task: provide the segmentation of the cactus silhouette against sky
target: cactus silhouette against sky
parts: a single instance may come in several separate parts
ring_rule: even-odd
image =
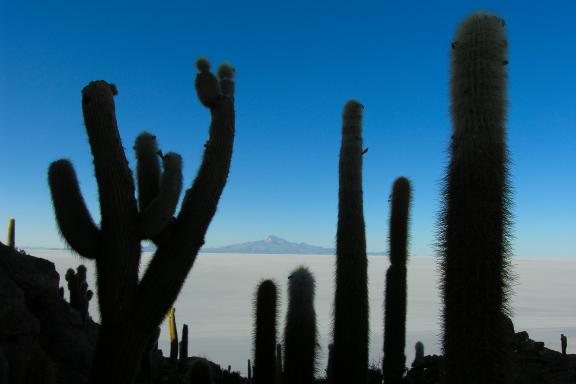
[[[101,223],[96,227],[85,204],[71,162],[62,159],[51,164],[49,171],[49,183],[60,232],[72,249],[82,256],[96,260],[98,296],[102,323],[90,383],[132,383],[148,340],[161,322],[176,299],[201,247],[228,176],[234,138],[234,70],[226,63],[219,68],[218,78],[210,72],[208,60],[200,59],[197,63],[199,73],[196,80],[196,89],[199,99],[210,111],[212,120],[201,166],[191,188],[186,191],[179,213],[172,217],[178,198],[173,197],[179,189],[181,166],[180,155],[170,153],[163,156],[164,170],[160,176],[148,147],[139,153],[141,141],[136,143],[137,158],[153,170],[139,184],[141,206],[136,203],[134,183],[116,124],[114,97],[117,93],[116,87],[104,81],[93,81],[82,90],[82,106],[85,124],[93,156],[100,201]],[[141,242],[144,238],[156,242],[157,249],[141,280],[138,276],[141,253]],[[148,145],[154,149],[154,138],[140,136],[139,140],[150,139]],[[139,175],[147,173],[137,166]]]
[[[363,384],[367,383],[368,359],[368,310],[367,263],[362,188],[362,112],[364,107],[357,101],[352,100],[347,102],[344,108],[339,167],[339,202],[336,250],[336,288],[334,308],[333,350],[334,360],[334,384],[350,383]]]
[[[444,204],[440,225],[441,268],[442,276],[441,286],[444,300],[443,321],[443,348],[446,361],[446,383],[492,384],[506,383],[506,346],[504,320],[507,313],[508,291],[510,286],[508,237],[510,223],[508,173],[508,160],[505,125],[506,113],[506,84],[507,44],[503,19],[487,14],[477,13],[470,16],[460,25],[452,45],[451,88],[452,140],[450,146],[450,162],[444,182]]]

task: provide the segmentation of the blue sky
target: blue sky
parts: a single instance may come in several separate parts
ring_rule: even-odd
[[[162,5],[150,2],[10,2],[0,1],[0,233],[5,233],[8,216],[17,218],[17,246],[63,246],[56,227],[47,184],[47,168],[51,161],[64,157],[73,161],[87,202],[97,222],[99,217],[96,185],[81,114],[80,89],[92,79],[105,79],[118,85],[117,108],[120,131],[132,167],[135,161],[131,148],[138,133],[144,130],[157,134],[162,149],[180,152],[184,160],[185,184],[189,185],[196,172],[207,135],[208,111],[198,103],[193,87],[196,57],[206,56],[215,64],[227,59],[237,68],[237,132],[231,174],[216,215],[207,235],[207,245],[215,246],[260,239],[271,233],[290,240],[325,246],[334,246],[337,212],[337,172],[342,107],[349,98],[359,99],[365,106],[364,143],[370,149],[364,158],[364,192],[368,250],[386,250],[389,211],[388,198],[394,178],[402,175],[412,179],[414,191],[411,230],[411,255],[434,256],[435,228],[440,202],[440,182],[448,159],[446,151],[451,130],[448,93],[449,48],[456,26],[470,11],[491,10],[506,19],[510,46],[508,127],[514,207],[514,255],[528,257],[576,257],[576,184],[573,167],[576,162],[576,104],[574,98],[576,58],[576,4],[572,1],[449,1],[302,2],[170,2]]]

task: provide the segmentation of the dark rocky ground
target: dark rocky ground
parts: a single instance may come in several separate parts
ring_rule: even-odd
[[[87,383],[91,363],[100,327],[87,316],[87,300],[83,311],[82,299],[76,299],[73,306],[63,298],[60,286],[61,282],[53,263],[11,249],[0,243],[0,383],[47,383],[78,384]],[[513,357],[510,366],[510,373],[515,384],[576,384],[576,355],[563,356],[558,352],[545,348],[543,344],[531,340],[526,332],[515,333],[511,328],[511,346]],[[137,383],[194,383],[193,377],[211,375],[214,383],[248,383],[246,378],[199,357],[191,357],[175,362],[163,356],[162,352],[152,344],[143,361]],[[406,383],[440,383],[442,372],[442,356],[426,356],[422,359],[414,362],[406,377]],[[381,378],[377,369],[372,369],[370,383],[381,383]],[[85,287],[80,291],[83,298],[87,296]],[[327,381],[317,380],[321,384]]]

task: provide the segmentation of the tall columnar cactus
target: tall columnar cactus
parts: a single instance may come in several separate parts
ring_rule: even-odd
[[[367,383],[368,359],[368,310],[367,263],[362,188],[362,115],[363,107],[358,101],[348,101],[344,108],[339,168],[339,207],[336,251],[337,255],[336,270],[336,291],[335,295],[333,340],[334,346],[334,384],[347,384],[352,383],[363,384]]]
[[[508,160],[505,125],[506,111],[506,85],[507,44],[503,19],[491,15],[476,13],[467,18],[459,27],[452,45],[451,90],[452,138],[450,146],[450,160],[444,186],[444,204],[440,225],[442,288],[444,302],[443,317],[443,348],[446,361],[446,384],[506,383],[507,348],[505,338],[505,318],[510,284],[509,265],[509,232],[510,220],[509,205]]]
[[[408,179],[401,177],[394,182],[392,194],[389,236],[390,248],[390,265],[387,271],[386,277],[384,329],[384,344],[383,375],[385,384],[400,384],[405,370],[406,298],[407,294],[406,270],[408,234],[409,210],[411,195],[411,187]]]
[[[289,277],[288,297],[289,299],[284,332],[284,384],[312,384],[314,380],[316,358],[317,336],[316,315],[314,307],[315,283],[314,277],[306,267],[301,266],[291,273]]]
[[[15,247],[15,219],[13,218],[9,218],[8,224],[7,239],[7,246],[14,249]]]
[[[157,172],[153,157],[154,143],[136,143],[139,168],[151,168],[150,174],[139,170],[139,205],[134,195],[135,188],[116,123],[114,98],[116,87],[103,81],[92,82],[82,90],[82,105],[85,124],[93,156],[100,200],[101,222],[99,227],[95,225],[85,204],[71,162],[62,159],[51,164],[49,171],[49,182],[60,232],[72,249],[82,256],[96,261],[99,300],[102,323],[90,383],[132,383],[147,342],[174,302],[196,258],[226,182],[230,165],[234,136],[234,70],[228,65],[220,66],[217,77],[210,72],[208,62],[202,59],[197,62],[199,73],[196,79],[196,89],[199,99],[210,111],[212,119],[202,162],[194,183],[186,193],[179,213],[173,218],[181,176],[181,160],[179,155],[170,152],[163,157],[163,173]],[[140,241],[144,239],[152,239],[158,247],[141,280],[138,275],[141,253]],[[141,136],[140,141],[155,139]]]
[[[275,382],[276,360],[275,356],[276,342],[277,302],[278,301],[276,284],[271,280],[264,280],[258,286],[256,294],[254,341],[254,363],[255,367],[254,378],[254,383],[259,384],[272,384]]]

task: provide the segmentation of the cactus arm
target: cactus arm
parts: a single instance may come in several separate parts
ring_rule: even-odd
[[[48,176],[52,199],[58,225],[61,234],[69,245],[75,252],[84,257],[90,259],[96,259],[100,246],[100,231],[96,226],[86,206],[80,190],[75,172],[71,163],[67,160],[62,159],[52,163],[49,168]]]
[[[168,224],[172,220],[180,195],[182,187],[182,160],[180,155],[170,152],[163,157],[164,171],[161,178],[161,183],[159,191],[155,198],[150,203],[140,214],[139,231],[144,238],[153,238],[159,234]]]
[[[137,176],[138,198],[138,204],[140,212],[143,212],[158,194],[160,190],[160,177],[161,173],[156,136],[144,131],[137,138],[134,146],[137,162]]]
[[[204,237],[210,222],[216,211],[216,207],[226,182],[230,166],[234,137],[234,101],[233,94],[230,90],[227,94],[220,94],[210,107],[212,120],[210,126],[209,140],[206,144],[202,163],[196,178],[191,188],[187,190],[181,209],[176,219],[170,241],[163,242],[157,250],[142,279],[139,286],[134,314],[138,324],[146,329],[157,326],[162,320],[175,300],[194,262],[199,250],[204,243]],[[220,78],[221,85],[226,84],[223,88],[228,90],[233,89],[231,78]]]
[[[336,251],[336,286],[334,316],[334,340],[335,384],[355,382],[353,383],[363,384],[367,383],[368,359],[368,307],[367,264],[362,189],[362,105],[356,101],[350,101],[345,105],[343,116],[342,138],[339,167],[339,204]]]

